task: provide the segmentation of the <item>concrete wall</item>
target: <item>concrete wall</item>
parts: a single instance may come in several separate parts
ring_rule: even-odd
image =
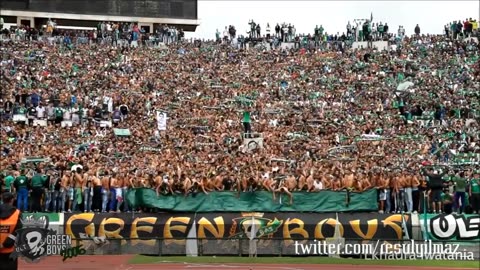
[[[386,41],[376,41],[371,43],[373,47],[378,49],[379,50],[388,50],[389,48],[388,42]],[[368,46],[368,42],[355,42],[352,44],[352,48],[356,49],[357,48],[367,48]]]

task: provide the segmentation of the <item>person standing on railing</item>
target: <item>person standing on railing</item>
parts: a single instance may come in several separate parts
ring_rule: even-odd
[[[14,187],[17,195],[17,208],[22,211],[27,211],[29,203],[28,202],[29,187],[28,186],[28,179],[26,175],[25,176],[25,171],[22,169],[19,175],[17,171],[17,174],[16,178],[13,184]]]
[[[479,214],[480,212],[480,171],[475,171],[477,172],[472,172],[469,187],[469,200],[474,214]]]
[[[428,178],[428,195],[431,196],[432,208],[434,214],[438,211],[440,214],[442,210],[442,197],[443,181],[443,177],[447,172],[444,171],[440,173],[436,170],[431,173],[427,171],[424,173]]]
[[[454,205],[454,211],[455,211],[459,214],[463,213],[465,208],[466,196],[467,179],[464,176],[464,172],[460,172],[451,178],[451,179],[455,184],[454,202],[453,207]]]
[[[120,194],[117,194],[117,191],[119,187],[119,182],[116,174],[115,171],[112,175],[112,176],[109,181],[110,191],[109,211],[112,213],[117,211],[118,197],[121,196],[121,192]]]
[[[421,32],[420,29],[419,25],[417,24],[414,30],[416,36],[419,36]]]
[[[32,191],[31,195],[32,201],[32,212],[40,212],[44,209],[43,208],[41,204],[41,200],[43,196],[45,193],[46,179],[47,181],[46,175],[42,174],[42,170],[39,168],[37,168],[36,171],[31,180]]]
[[[73,181],[73,202],[72,209],[71,209],[73,212],[78,211],[79,206],[82,205],[83,199],[83,194],[82,190],[84,183],[85,180],[82,173],[83,166],[81,167],[78,165],[74,165],[76,166],[72,166],[73,175],[72,179]]]
[[[120,38],[120,32],[118,28],[119,27],[115,27],[113,30],[112,39],[112,46],[117,47],[118,45],[118,41]]]
[[[244,128],[244,137],[246,138],[250,138],[250,134],[252,133],[251,124],[251,116],[249,111],[247,110],[246,109],[243,113],[242,123]]]
[[[90,212],[92,211],[92,207],[93,187],[93,177],[87,172],[86,171],[83,175],[84,181],[83,188],[82,186],[83,191],[83,195],[84,201],[83,200],[84,206],[84,212]],[[88,170],[86,167],[84,171]]]
[[[49,212],[51,208],[53,212],[56,212],[57,206],[57,202],[56,187],[58,178],[54,175],[50,174],[52,173],[48,171],[45,183],[45,199],[44,212]]]
[[[111,177],[109,174],[108,170],[105,170],[101,179],[102,191],[101,190],[102,196],[102,198],[101,211],[103,213],[107,212],[110,193],[110,183]]]

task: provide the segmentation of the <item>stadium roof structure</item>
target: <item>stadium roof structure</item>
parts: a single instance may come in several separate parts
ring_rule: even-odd
[[[175,26],[181,28],[185,31],[195,31],[200,22],[197,16],[197,0],[82,0],[62,0],[58,1],[42,0],[27,0],[23,1],[13,0],[2,0],[0,6],[0,15],[5,19],[5,23],[20,24],[25,24],[26,21],[30,21],[30,26],[36,26],[39,24],[44,24],[46,20],[51,19],[57,20],[58,24],[64,26],[78,26],[89,27],[96,26],[100,21],[115,22],[138,22],[140,25],[149,27],[153,29],[155,25],[166,25]]]

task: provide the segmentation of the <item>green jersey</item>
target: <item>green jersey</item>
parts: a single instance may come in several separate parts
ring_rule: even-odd
[[[44,187],[45,183],[45,177],[41,174],[36,174],[31,178],[32,187]]]
[[[19,114],[26,114],[27,113],[27,109],[23,107],[20,107],[18,111]]]
[[[245,111],[244,113],[243,111],[243,118],[242,122],[245,123],[250,123],[251,121],[250,112]]]
[[[4,186],[5,184],[4,188],[6,191],[11,192],[11,187],[12,185],[15,180],[15,178],[13,176],[9,175],[4,178]]]
[[[22,175],[16,178],[14,182],[14,186],[19,189],[22,188],[27,188],[28,186],[28,180],[26,176]]]
[[[456,191],[459,192],[465,192],[466,190],[466,184],[467,180],[466,178],[456,177],[452,177],[452,182],[453,180],[456,184]]]
[[[451,195],[447,193],[442,193],[441,198],[443,203],[450,202],[454,201],[453,200],[453,199],[452,195]]]
[[[473,178],[472,180],[471,178],[470,184],[471,188],[471,192],[476,194],[480,193],[480,179],[477,179]]]
[[[60,108],[56,108],[55,111],[55,116],[58,118],[63,118],[63,110]]]

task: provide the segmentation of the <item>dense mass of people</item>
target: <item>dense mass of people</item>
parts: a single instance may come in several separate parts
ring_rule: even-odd
[[[25,211],[129,211],[129,205],[123,201],[129,189],[140,187],[155,189],[159,196],[193,196],[197,193],[268,190],[274,194],[285,193],[292,199],[294,191],[317,192],[323,190],[360,192],[377,188],[380,212],[451,211],[478,211],[480,204],[480,160],[479,103],[480,75],[479,44],[445,35],[416,35],[393,40],[387,51],[329,46],[266,50],[247,50],[216,42],[171,42],[167,47],[129,46],[128,37],[119,36],[122,45],[100,42],[75,42],[76,36],[66,43],[64,33],[61,42],[52,44],[43,39],[3,40],[1,70],[1,152],[2,190],[15,192],[18,208]],[[140,40],[145,34],[133,25],[132,30]],[[256,141],[256,147],[249,147],[252,140]]]

